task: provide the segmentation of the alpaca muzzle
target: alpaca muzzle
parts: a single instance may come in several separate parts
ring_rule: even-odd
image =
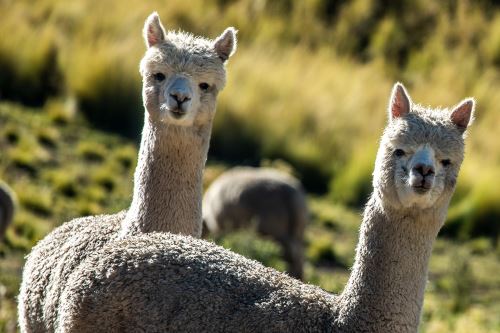
[[[167,88],[165,94],[166,104],[170,112],[170,115],[177,119],[178,119],[186,115],[190,109],[192,97],[192,91],[189,80],[184,77],[175,77]]]
[[[428,164],[419,163],[412,168],[410,172],[410,184],[416,193],[423,194],[427,192],[432,188],[434,184],[435,174],[434,168],[432,165]]]

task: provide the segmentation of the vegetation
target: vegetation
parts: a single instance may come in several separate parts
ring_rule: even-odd
[[[125,7],[115,0],[57,1],[0,0],[0,32],[0,176],[18,193],[19,211],[0,249],[0,332],[15,332],[15,302],[23,257],[38,240],[59,224],[77,216],[118,211],[126,207],[130,199],[137,140],[142,125],[141,84],[137,66],[145,47],[140,33],[145,16],[157,9],[167,27],[215,37],[230,24],[239,29],[239,50],[229,63],[228,85],[220,97],[209,156],[211,166],[207,171],[207,184],[231,164],[274,165],[293,171],[304,183],[309,192],[314,221],[307,231],[307,280],[328,290],[340,292],[352,263],[360,210],[371,190],[370,180],[378,138],[386,120],[386,107],[391,85],[397,80],[403,81],[416,101],[431,105],[453,105],[465,96],[474,96],[478,103],[477,118],[471,130],[465,160],[446,226],[432,256],[430,281],[424,308],[422,332],[491,332],[500,330],[500,276],[500,193],[494,185],[500,177],[500,142],[497,137],[500,78],[500,8],[494,0],[407,0],[398,2],[367,0],[298,0],[193,0],[148,1],[130,0]],[[282,270],[279,248],[269,240],[259,239],[253,234],[239,233],[216,240],[223,245]]]

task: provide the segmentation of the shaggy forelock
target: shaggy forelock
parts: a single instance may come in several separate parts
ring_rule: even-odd
[[[189,53],[198,55],[206,57],[217,57],[214,51],[213,46],[213,41],[209,39],[203,37],[195,36],[192,34],[187,32],[181,31],[173,32],[175,31],[168,31],[166,39],[171,45],[173,45],[180,50],[184,50]]]
[[[419,105],[413,105],[410,113],[403,118],[396,119],[388,125],[384,135],[391,142],[395,142],[414,147],[423,144],[430,143],[436,149],[444,153],[461,155],[463,154],[464,140],[462,134],[450,119],[451,111],[448,109],[432,109],[423,107]]]

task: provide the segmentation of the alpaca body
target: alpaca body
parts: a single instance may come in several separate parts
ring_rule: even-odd
[[[5,234],[7,227],[12,223],[14,215],[15,209],[13,194],[11,190],[4,184],[0,182],[0,241],[2,240]]]
[[[167,34],[155,12],[146,20],[144,35],[148,49],[141,63],[140,69],[143,79],[143,99],[146,112],[138,162],[134,178],[134,191],[131,206],[127,211],[112,215],[95,216],[77,219],[62,225],[37,244],[27,258],[18,301],[19,324],[22,332],[53,332],[58,325],[60,295],[70,275],[86,258],[109,242],[139,234],[157,231],[179,233],[199,237],[201,233],[202,174],[206,159],[217,96],[225,83],[225,71],[224,64],[235,48],[235,30],[228,28],[215,42],[181,32]]]
[[[305,194],[299,181],[291,176],[276,170],[264,168],[256,168],[240,167],[229,170],[216,179],[205,193],[203,200],[203,218],[204,226],[210,234],[217,234],[253,225],[260,234],[271,237],[282,245],[285,260],[288,264],[288,271],[292,276],[301,279],[303,275],[303,250],[304,232],[309,217]]]
[[[328,294],[319,288],[308,285],[210,243],[184,236],[165,233],[145,234],[110,243],[89,257],[73,272],[64,290],[60,305],[58,331],[63,332],[92,332],[99,328],[109,332],[133,331],[138,332],[201,332],[411,332],[417,332],[420,319],[429,260],[434,240],[444,221],[463,157],[464,146],[463,135],[472,117],[474,103],[471,99],[463,101],[452,110],[433,111],[412,104],[403,86],[395,84],[389,106],[390,121],[382,138],[376,161],[373,181],[374,191],[365,209],[352,273],[344,290],[339,296]]]
[[[333,329],[333,316],[324,317],[333,310],[335,297],[317,287],[303,284],[292,278],[207,241],[165,233],[154,233],[145,238],[141,235],[128,238],[109,245],[96,253],[79,267],[70,278],[63,293],[64,301],[61,305],[59,332],[281,332],[302,332],[302,326],[307,325],[309,332],[327,332]],[[155,281],[155,288],[151,288],[151,281]]]

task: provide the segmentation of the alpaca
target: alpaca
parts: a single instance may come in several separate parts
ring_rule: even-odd
[[[382,137],[373,175],[374,190],[365,209],[354,265],[348,282],[341,295],[332,295],[319,288],[304,283],[205,241],[186,236],[163,233],[144,234],[110,243],[87,258],[69,278],[63,292],[58,331],[63,332],[165,332],[169,331],[184,332],[417,332],[427,276],[428,263],[434,241],[445,219],[464,153],[464,133],[472,118],[474,99],[466,99],[451,110],[431,110],[412,103],[404,87],[398,82],[394,87],[389,104],[389,121]]]
[[[52,232],[34,247],[26,262],[19,298],[19,321],[22,332],[53,332],[56,324],[58,305],[62,288],[70,274],[84,258],[110,241],[142,233],[166,231],[199,237],[201,233],[202,174],[207,154],[217,96],[226,83],[225,64],[236,48],[235,30],[229,27],[214,41],[209,40],[182,32],[165,32],[157,14],[153,13],[145,22],[144,33],[147,49],[139,68],[143,79],[143,96],[145,111],[144,126],[135,176],[132,203],[128,210],[116,214],[79,218],[64,224]]]
[[[227,171],[214,181],[205,193],[202,206],[203,216],[203,230],[215,234],[244,227],[254,222],[259,233],[272,237],[282,246],[285,260],[288,264],[288,272],[292,276],[302,280],[303,274],[303,242],[304,230],[308,220],[308,210],[305,196],[300,181],[282,172],[273,169],[240,167]]]
[[[8,188],[6,184],[0,182],[0,242],[4,238],[7,227],[12,223],[15,210],[14,195],[12,191]]]

